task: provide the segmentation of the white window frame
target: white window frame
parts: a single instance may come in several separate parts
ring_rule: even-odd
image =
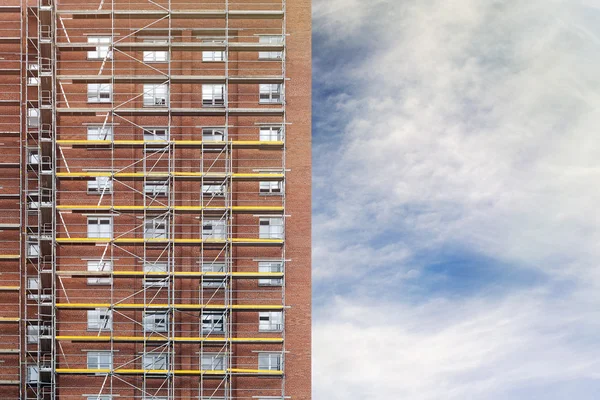
[[[145,275],[144,278],[143,285],[146,287],[169,287],[169,279],[168,275],[150,276]],[[168,263],[164,261],[156,261],[154,262],[144,262],[143,269],[144,273],[153,272],[168,273]]]
[[[142,369],[147,370],[168,370],[168,354],[166,353],[152,352],[142,354]]]
[[[283,261],[258,261],[258,273],[283,273]],[[283,282],[283,278],[258,278],[258,286],[282,286]]]
[[[226,370],[226,359],[225,354],[221,353],[202,353],[200,357],[200,369],[209,371]]]
[[[28,77],[27,80],[27,86],[35,86],[39,85],[40,79],[39,81],[39,77]]]
[[[146,311],[143,318],[143,325],[146,332],[157,333],[163,333],[168,332],[169,317],[169,313],[166,311]]]
[[[40,114],[40,110],[37,108],[28,108],[27,111],[27,126],[30,128],[38,127],[39,123]]]
[[[39,278],[37,277],[28,277],[27,280],[27,284],[26,288],[29,290],[38,290],[40,289],[39,282]]]
[[[221,142],[226,141],[227,135],[227,130],[223,127],[206,127],[202,129],[202,141],[209,142]]]
[[[87,37],[87,44],[99,44],[96,46],[96,50],[88,51],[87,54],[87,60],[99,60],[110,59],[112,56],[112,51],[109,50],[111,43],[111,37],[103,36],[91,36]]]
[[[215,239],[222,240],[226,239],[227,231],[226,219],[204,219],[202,222],[202,239]],[[211,228],[207,229],[208,226],[211,226]]]
[[[26,339],[28,344],[33,344],[38,343],[40,337],[41,327],[40,325],[27,325]]]
[[[96,140],[113,141],[113,125],[92,125],[87,127],[87,140]]]
[[[112,84],[108,83],[87,83],[87,103],[110,103],[112,100]]]
[[[87,270],[91,272],[112,272],[113,266],[112,261],[104,260],[87,260]],[[87,285],[110,285],[112,282],[112,276],[107,277],[91,277],[87,279]]]
[[[111,310],[104,308],[98,308],[91,310],[87,310],[87,331],[112,331],[113,325],[113,315]]]
[[[224,107],[226,94],[226,89],[224,84],[202,84],[202,107]]]
[[[169,140],[169,131],[168,127],[143,127],[143,139],[145,142],[152,141],[158,141],[167,143]]]
[[[226,52],[222,50],[203,50],[202,53],[202,62],[226,62]],[[204,39],[202,42],[204,43],[219,44],[224,44],[226,39]]]
[[[284,186],[283,181],[259,181],[259,194],[265,196],[282,196],[284,192]]]
[[[28,366],[27,369],[27,375],[26,379],[28,384],[36,384],[41,381],[38,379],[40,378],[39,374],[39,370],[38,366]]]
[[[267,84],[259,84],[259,104],[283,104],[283,84],[275,83],[276,84],[269,83]]]
[[[202,283],[202,287],[207,288],[217,288],[223,286],[223,278],[219,277],[215,277],[203,275]],[[210,263],[204,263],[202,266],[202,272],[224,273],[226,265],[224,262],[212,262]]]
[[[41,157],[40,157],[38,149],[29,149],[28,152],[27,160],[28,164],[33,165],[39,165],[41,162]]]
[[[144,50],[143,53],[143,61],[146,63],[167,63],[169,60],[169,52],[164,50]],[[143,41],[145,43],[162,44],[168,44],[168,40],[164,39],[148,39]]]
[[[112,238],[113,234],[113,220],[112,216],[96,216],[92,217],[87,217],[87,238]]]
[[[280,126],[261,126],[259,129],[259,141],[283,141],[283,127],[279,125]]]
[[[281,60],[283,57],[283,51],[259,51],[259,60]],[[283,44],[283,35],[260,35],[259,38],[259,43],[264,44]]]
[[[283,360],[282,353],[268,352],[258,352],[258,370],[273,371],[283,371]]]
[[[203,311],[201,318],[201,331],[202,335],[220,335],[225,334],[226,330],[227,317],[225,312],[219,311]]]
[[[282,217],[261,217],[259,220],[259,239],[284,239],[284,221]]]
[[[87,193],[90,194],[100,195],[105,194],[111,194],[113,187],[112,182],[113,182],[111,178],[106,176],[95,177],[93,180],[87,180]]]
[[[93,370],[97,370],[106,369],[111,370],[113,365],[113,355],[111,351],[88,351],[87,354],[87,369]]]
[[[262,312],[262,310],[259,314],[259,332],[279,332],[283,331],[283,311],[268,311]]]
[[[202,192],[203,196],[218,197],[224,197],[226,193],[226,184],[203,184],[202,187]]]
[[[144,222],[143,229],[144,239],[168,239],[169,235],[169,219],[166,217],[159,216],[157,217],[147,217]]]
[[[144,195],[154,198],[155,197],[167,197],[169,192],[169,180],[163,180],[161,181],[144,181]]]
[[[167,84],[164,83],[160,84],[143,84],[143,107],[167,107],[169,102],[169,88]]]
[[[33,258],[35,257],[36,258],[40,256],[40,250],[39,243],[29,240],[31,241],[27,241],[27,257]]]

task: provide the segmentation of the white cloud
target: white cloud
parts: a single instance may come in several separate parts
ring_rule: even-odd
[[[315,320],[315,398],[496,399],[509,393],[524,399],[534,388],[559,381],[595,379],[597,352],[589,350],[587,330],[598,331],[588,308],[598,307],[599,272],[600,213],[594,211],[600,199],[600,141],[596,130],[600,123],[600,82],[597,71],[600,64],[599,2],[558,0],[500,1],[462,0],[422,0],[359,2],[347,0],[315,0],[315,26],[328,53],[358,47],[350,63],[331,64],[326,71],[315,69],[324,85],[349,89],[330,98],[337,113],[328,125],[347,122],[337,144],[330,141],[315,149],[316,189],[320,194],[315,221],[315,278],[320,285],[332,283],[342,275],[353,274],[356,285],[322,307],[340,311]],[[395,282],[401,294],[407,279],[423,276],[417,253],[455,245],[517,268],[529,268],[547,276],[535,294],[508,287],[503,295],[482,293],[470,299],[436,297],[416,307],[404,295],[382,309],[376,281],[368,281],[374,270]],[[371,357],[382,363],[356,375]],[[578,393],[571,398],[591,398]]]
[[[584,299],[570,298],[571,303],[582,307],[579,313],[573,314],[571,308],[546,298],[540,293],[518,293],[500,302],[479,298],[462,301],[434,299],[426,305],[414,306],[376,302],[359,304],[343,299],[336,299],[330,305],[329,311],[317,314],[314,336],[316,354],[315,399],[335,399],[409,399],[413,400],[466,399],[506,400],[506,392],[524,388],[535,383],[546,384],[567,382],[576,379],[599,379],[600,351],[595,333],[600,327],[597,314]],[[597,395],[582,388],[569,398],[592,399]],[[544,399],[559,399],[548,392]],[[527,393],[523,399],[539,398]],[[576,325],[581,330],[576,332],[571,328]]]

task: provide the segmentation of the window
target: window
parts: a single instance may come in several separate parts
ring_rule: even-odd
[[[259,37],[259,43],[264,44],[279,45],[283,44],[283,36],[279,35],[266,35]],[[259,59],[264,60],[282,60],[282,51],[260,51],[259,54]]]
[[[99,125],[101,126],[87,126],[87,140],[106,140],[111,141],[113,138],[113,127],[109,125],[110,126],[106,126]]]
[[[27,286],[28,293],[27,298],[31,300],[42,301],[51,301],[52,296],[47,294],[40,294],[40,283],[39,278],[27,278]]]
[[[202,224],[202,239],[226,239],[226,221],[223,219],[217,220],[205,219]]]
[[[201,355],[201,370],[225,370],[225,354],[209,353],[205,353]]]
[[[225,194],[225,185],[219,185],[203,184],[202,187],[202,192],[204,196],[217,197],[223,197]]]
[[[109,351],[95,351],[87,353],[87,369],[112,369],[112,353]]]
[[[39,288],[39,278],[35,277],[36,278],[30,278],[27,278],[27,289],[30,290],[38,290]]]
[[[259,273],[283,273],[283,262],[258,262],[258,269]],[[262,278],[258,280],[259,286],[282,286],[282,278],[269,279],[267,278]]]
[[[110,37],[88,37],[86,41],[90,44],[97,44],[96,50],[90,51],[87,52],[87,56],[89,60],[111,58],[111,53],[109,50],[111,39]]]
[[[87,98],[88,102],[95,103],[107,103],[111,102],[112,98],[112,84],[96,83],[89,83],[87,91]]]
[[[168,102],[168,86],[165,84],[144,84],[143,89],[143,105],[147,107],[166,107]]]
[[[108,177],[104,176],[100,176],[95,178],[94,180],[87,181],[87,194],[107,194],[112,193],[112,180]]]
[[[27,256],[30,257],[39,257],[40,253],[40,248],[38,243],[30,241],[30,242],[27,243]]]
[[[28,366],[27,371],[27,383],[30,384],[37,384],[39,381],[39,370],[37,366]]]
[[[212,262],[214,263],[206,263],[202,265],[202,272],[217,273],[224,273],[225,269],[225,263],[218,263]],[[212,276],[203,276],[202,287],[220,287],[223,283],[223,277],[218,277]]]
[[[169,138],[169,132],[167,127],[154,127],[150,128],[143,128],[143,140],[147,142],[148,141],[159,141],[168,142]]]
[[[89,217],[87,221],[88,232],[88,238],[112,238],[112,231],[113,233],[112,224],[112,217]]]
[[[28,127],[33,128],[34,128],[38,127],[39,121],[39,109],[35,108],[28,108],[27,110],[28,114],[27,119],[27,123]]]
[[[258,369],[261,370],[282,371],[282,357],[281,353],[258,353]]]
[[[260,181],[259,184],[259,193],[262,195],[283,195],[283,181]]]
[[[282,84],[259,84],[259,91],[260,95],[259,99],[259,103],[264,104],[278,104],[282,102]]]
[[[164,127],[154,127],[152,128],[143,128],[143,138],[146,143],[145,144],[144,150],[148,152],[152,152],[165,151],[169,149],[167,147],[169,139],[169,132],[168,128]],[[161,148],[162,145],[166,146]]]
[[[281,126],[264,126],[260,127],[260,131],[259,140],[262,141],[283,141],[283,130]]]
[[[33,149],[28,151],[28,163],[31,165],[37,165],[41,162],[40,157],[37,149]]]
[[[146,312],[143,319],[144,329],[149,332],[154,332],[158,333],[167,332],[168,328],[169,318],[167,311],[159,311],[157,312]]]
[[[168,220],[164,217],[147,218],[144,224],[144,239],[164,239],[168,238],[168,232],[167,228],[168,224]]]
[[[221,84],[203,84],[202,87],[202,106],[223,106],[225,101],[224,99],[225,91],[225,85]]]
[[[38,325],[28,325],[27,328],[27,343],[32,344],[38,343],[39,338],[40,334],[40,326]]]
[[[225,52],[221,50],[207,50],[202,52],[202,62],[221,62],[225,61]],[[214,44],[224,44],[226,40],[222,39],[207,39],[202,41],[203,43]]]
[[[152,197],[165,197],[168,195],[169,185],[168,180],[162,181],[146,181],[144,184],[144,191],[145,195]]]
[[[87,270],[91,272],[112,272],[112,261],[92,260],[87,260]],[[87,279],[88,285],[109,285],[113,282],[111,277],[93,277]]]
[[[282,331],[283,327],[283,314],[279,310],[274,312],[259,312],[259,332],[277,332]]]
[[[87,329],[94,331],[112,331],[112,311],[107,309],[101,308],[96,309],[87,311]]]
[[[202,140],[205,141],[225,141],[226,136],[225,129],[223,128],[203,128],[202,131]]]
[[[156,353],[147,353],[143,355],[142,364],[142,368],[146,370],[166,370],[168,363],[167,354]]]
[[[161,51],[151,51],[143,51],[143,62],[155,63],[168,62],[169,58],[169,54],[168,51],[160,50]],[[145,43],[162,44],[168,44],[168,40],[144,40]]]
[[[145,276],[144,281],[144,286],[149,287],[168,287],[169,283],[168,276],[164,275],[160,276],[161,275],[151,275],[149,276]],[[168,271],[168,264],[165,262],[146,262],[144,265],[144,273],[157,273],[166,274]]]
[[[266,218],[260,218],[259,223],[259,239],[283,239],[283,218],[273,217]]]
[[[202,335],[219,334],[223,334],[225,331],[225,324],[226,318],[225,313],[217,311],[204,311],[202,315]]]

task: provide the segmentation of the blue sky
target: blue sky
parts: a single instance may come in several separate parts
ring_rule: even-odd
[[[313,260],[314,302],[314,399],[504,400],[508,399],[581,400],[600,398],[600,200],[600,0],[313,0],[314,98],[313,102],[314,216]]]

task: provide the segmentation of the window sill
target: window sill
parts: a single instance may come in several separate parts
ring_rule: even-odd
[[[283,196],[283,193],[259,193],[260,196],[271,197],[279,197]]]

